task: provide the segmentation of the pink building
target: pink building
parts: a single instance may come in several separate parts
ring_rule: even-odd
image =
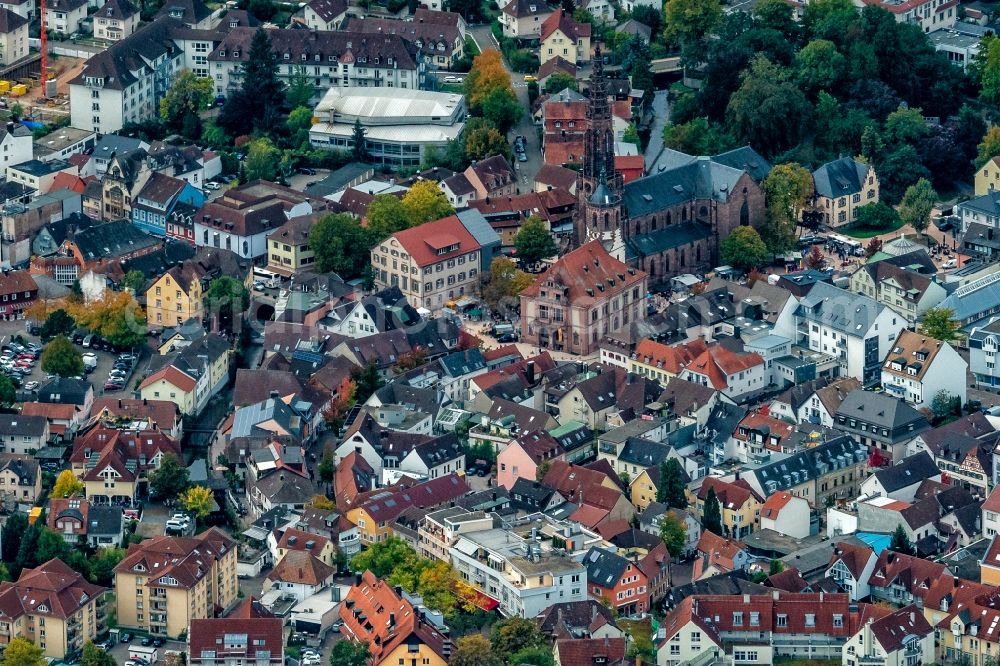
[[[524,478],[530,481],[537,480],[536,474],[538,466],[543,462],[562,458],[565,452],[562,446],[550,435],[543,431],[534,431],[521,436],[515,440],[497,455],[497,484],[510,490],[518,478]]]

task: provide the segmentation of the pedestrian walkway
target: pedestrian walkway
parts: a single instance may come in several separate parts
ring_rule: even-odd
[[[669,119],[668,90],[659,90],[655,92],[652,104],[653,121],[649,140],[644,157],[645,167],[648,172],[664,148],[663,137],[663,132]]]

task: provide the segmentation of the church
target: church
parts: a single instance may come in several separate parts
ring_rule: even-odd
[[[574,233],[576,246],[599,239],[613,256],[648,274],[649,285],[655,285],[683,273],[704,273],[719,265],[719,242],[738,226],[745,225],[759,226],[764,220],[765,202],[761,182],[770,170],[770,164],[748,146],[714,156],[692,156],[665,148],[649,169],[649,175],[626,184],[614,168],[614,136],[606,80],[598,48],[589,90],[588,127],[584,139],[583,167],[579,175],[576,190],[578,202]]]

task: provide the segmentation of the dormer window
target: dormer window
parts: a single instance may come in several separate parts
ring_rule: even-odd
[[[290,54],[286,52],[286,53],[283,54],[283,59],[285,60],[289,60],[290,58]]]
[[[302,61],[306,61],[308,57],[306,53],[302,53],[300,58]]]
[[[240,54],[241,53],[237,50],[234,50],[233,53],[233,57],[235,58],[239,58]]]
[[[225,50],[221,50],[220,53],[220,57],[226,57],[226,52]]]

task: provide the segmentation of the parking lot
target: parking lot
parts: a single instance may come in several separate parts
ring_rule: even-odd
[[[91,373],[85,375],[86,380],[92,383],[94,387],[95,397],[129,395],[134,389],[137,378],[144,376],[143,369],[148,362],[148,355],[143,355],[143,350],[139,350],[139,360],[125,385],[121,389],[105,391],[104,386],[118,357],[118,353],[84,348],[79,343],[74,346],[83,353],[93,353],[98,363]],[[21,376],[21,386],[18,390],[17,397],[19,401],[33,401],[37,388],[33,384],[42,385],[49,379],[41,369],[40,358],[29,373]],[[9,345],[14,335],[21,335],[27,342],[41,345],[40,338],[27,334],[23,328],[23,322],[3,322],[4,326],[0,330],[0,345]]]

